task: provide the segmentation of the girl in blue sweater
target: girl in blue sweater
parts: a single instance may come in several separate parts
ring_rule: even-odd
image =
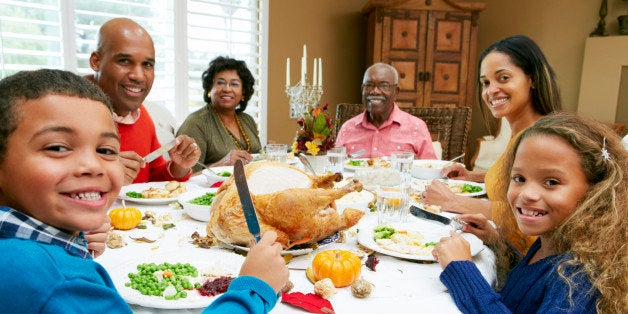
[[[0,81],[0,269],[0,313],[131,313],[130,309],[117,291],[105,269],[93,260],[88,250],[84,232],[97,229],[105,223],[108,210],[120,191],[124,175],[119,159],[120,143],[108,99],[100,89],[85,79],[69,72],[57,70],[23,71]],[[277,302],[277,293],[288,280],[289,272],[281,255],[281,245],[275,242],[275,232],[266,232],[259,243],[252,247],[240,270],[240,276],[231,282],[227,292],[213,302],[205,313],[268,313]]]
[[[462,237],[454,233],[448,238],[443,238],[432,253],[443,269],[440,279],[447,287],[460,310],[467,313],[628,313],[628,254],[627,250],[628,184],[625,172],[628,167],[627,151],[622,148],[619,137],[609,128],[597,122],[567,113],[559,113],[542,118],[518,137],[508,153],[508,169],[502,183],[502,194],[506,197],[519,228],[525,235],[535,235],[539,237],[519,264],[511,270],[502,289],[497,293],[491,288],[471,261],[469,245]],[[491,246],[500,241],[498,233],[481,214],[458,216],[468,223],[463,230],[477,235]]]

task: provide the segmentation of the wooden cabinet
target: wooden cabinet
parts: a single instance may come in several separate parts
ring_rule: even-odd
[[[398,70],[400,91],[396,102],[401,106],[460,107],[472,107],[476,83],[476,54],[477,20],[480,11],[484,9],[484,3],[477,2],[446,0],[370,0],[361,11],[368,17],[367,30],[367,66],[376,62],[389,63]]]

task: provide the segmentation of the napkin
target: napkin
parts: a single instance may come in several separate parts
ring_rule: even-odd
[[[291,293],[282,293],[282,303],[286,303],[294,306],[302,308],[311,313],[317,313],[328,314],[335,313],[331,304],[329,301],[315,294],[310,293],[306,294],[299,292],[295,292]]]

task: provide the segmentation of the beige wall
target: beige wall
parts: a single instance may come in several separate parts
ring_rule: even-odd
[[[486,9],[480,16],[478,36],[478,47],[480,51],[492,43],[504,37],[515,34],[524,34],[534,39],[542,49],[557,74],[563,100],[563,108],[576,112],[577,108],[585,44],[588,35],[596,28],[599,18],[598,13],[602,0],[528,0],[524,1],[512,0],[485,0]],[[618,35],[617,17],[624,14],[628,14],[628,2],[620,0],[608,0],[608,14],[605,19],[606,23],[606,28],[610,35]],[[480,120],[479,110],[475,110],[471,138],[475,138],[485,130]]]
[[[324,61],[324,94],[320,103],[359,102],[361,77],[364,71],[365,23],[359,11],[368,0],[271,0],[270,4],[269,45],[269,58],[268,139],[290,144],[297,129],[295,121],[288,118],[288,100],[284,91],[285,79],[285,57],[291,57],[293,61],[292,79],[298,78],[299,73],[296,61],[300,59],[303,44],[308,44],[308,57],[322,57]],[[484,0],[487,9],[480,14],[478,37],[478,50],[482,50],[496,40],[515,34],[524,34],[531,37],[540,45],[557,73],[565,108],[576,111],[577,107],[585,40],[595,28],[599,19],[598,14],[601,0]],[[606,19],[607,29],[611,35],[617,35],[617,16],[628,13],[628,1],[618,0],[608,0],[608,12]],[[488,133],[476,107],[469,144],[475,144],[475,138]]]
[[[288,98],[285,92],[285,66],[287,57],[291,57],[291,77],[293,86],[300,76],[300,62],[303,44],[307,44],[310,73],[312,57],[321,57],[323,61],[323,80],[324,92],[320,104],[329,103],[331,114],[335,114],[335,104],[342,102],[360,102],[360,87],[364,64],[365,37],[364,32],[365,24],[360,11],[366,0],[270,0],[269,5],[269,24],[268,123],[268,142],[273,141],[291,144],[298,129],[297,121],[289,118],[289,107]]]

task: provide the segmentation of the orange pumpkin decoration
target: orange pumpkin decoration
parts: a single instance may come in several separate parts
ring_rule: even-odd
[[[326,278],[331,279],[335,287],[342,287],[349,286],[359,278],[361,271],[361,261],[354,253],[344,250],[327,250],[317,254],[312,261],[312,270],[317,281]]]
[[[128,230],[134,228],[140,224],[142,218],[142,214],[140,210],[136,208],[130,207],[124,208],[116,208],[111,210],[108,214],[110,218],[110,223],[115,229],[124,230]]]

